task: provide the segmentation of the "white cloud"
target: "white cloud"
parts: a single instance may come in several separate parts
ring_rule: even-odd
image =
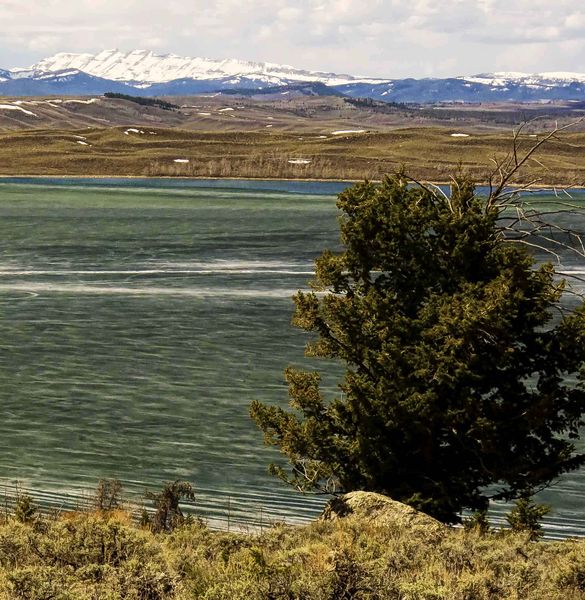
[[[122,49],[147,48],[162,52],[223,58],[234,57],[292,64],[298,67],[383,76],[446,76],[494,70],[585,70],[585,11],[581,0],[469,0],[258,0],[190,0],[168,0],[162,2],[151,0],[31,0],[25,3],[15,0],[0,0],[0,67],[23,66],[56,51],[95,52],[105,48],[118,47]]]

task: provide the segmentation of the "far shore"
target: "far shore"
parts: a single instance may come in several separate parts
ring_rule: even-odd
[[[484,132],[461,138],[453,138],[447,129],[415,128],[341,136],[300,135],[291,131],[257,132],[195,132],[176,129],[157,129],[156,135],[132,137],[120,128],[100,128],[85,131],[82,140],[71,130],[37,130],[0,133],[0,180],[11,177],[50,178],[103,178],[171,180],[242,180],[328,182],[380,181],[385,175],[403,169],[414,180],[447,186],[458,172],[466,173],[481,186],[487,184],[490,177],[497,177],[497,166],[510,159],[510,138],[502,132]],[[585,188],[585,153],[577,152],[574,148],[585,148],[585,133],[578,132],[564,135],[567,143],[554,140],[539,149],[537,161],[526,161],[514,181],[519,186],[529,186],[533,189]],[[520,151],[525,153],[531,146],[531,137]]]
[[[206,176],[170,176],[162,175],[158,176],[146,175],[111,175],[103,174],[99,175],[59,174],[44,175],[34,174],[16,174],[12,175],[0,174],[0,184],[15,179],[64,180],[70,179],[89,180],[102,180],[111,179],[116,180],[189,181],[230,181],[265,182],[318,183],[345,183],[349,185],[361,182],[365,179],[323,178],[276,178],[266,177]],[[526,186],[518,184],[512,184],[506,187],[510,189],[524,190],[528,192],[533,192],[553,190],[567,191],[565,190],[585,191],[585,182],[577,185],[568,183],[564,184],[537,183],[531,186]],[[436,186],[450,186],[453,181],[431,181],[421,180],[421,183]],[[490,183],[478,181],[477,187],[487,187]],[[381,183],[382,179],[367,179],[373,183]]]

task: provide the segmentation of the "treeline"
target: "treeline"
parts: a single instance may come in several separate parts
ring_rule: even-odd
[[[398,109],[410,111],[414,107],[418,107],[418,105],[398,102],[386,102],[364,97],[344,97],[343,101],[357,107],[374,109],[378,112],[388,113],[389,112],[393,112]]]
[[[141,97],[128,95],[119,93],[106,92],[103,97],[114,99],[120,99],[129,101],[144,106],[152,106],[160,108],[164,110],[176,110],[180,108],[178,105],[156,98]]]

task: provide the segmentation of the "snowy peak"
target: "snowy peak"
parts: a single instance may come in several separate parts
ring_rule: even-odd
[[[119,82],[126,82],[145,86],[157,83],[164,83],[181,79],[206,80],[231,77],[236,80],[242,77],[272,85],[278,85],[291,81],[320,82],[330,85],[340,85],[353,82],[378,83],[384,80],[361,78],[346,75],[297,69],[291,66],[238,60],[234,59],[218,60],[199,58],[182,57],[172,54],[161,55],[145,50],[137,50],[127,53],[116,50],[105,50],[95,55],[91,54],[58,53],[37,63],[28,69],[14,70],[40,73],[69,70],[78,70],[90,75]]]
[[[261,90],[265,93],[273,93],[280,88],[316,84],[327,87],[316,92],[393,102],[422,103],[453,102],[510,102],[585,101],[585,74],[564,72],[547,72],[532,74],[509,71],[447,78],[403,79],[376,79],[326,72],[305,70],[269,62],[254,62],[235,59],[217,60],[206,58],[183,57],[173,54],[159,54],[146,50],[124,52],[113,49],[96,53],[59,53],[42,60],[28,68],[0,70],[0,94],[44,95],[49,93],[68,94],[97,94],[111,91],[143,96],[192,95],[207,93],[243,93]]]

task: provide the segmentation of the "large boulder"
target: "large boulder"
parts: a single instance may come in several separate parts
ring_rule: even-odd
[[[321,517],[322,520],[335,520],[343,518],[355,518],[373,524],[383,526],[394,526],[402,528],[417,529],[421,528],[428,532],[444,532],[447,527],[435,519],[405,504],[395,501],[388,497],[381,494],[361,491],[355,491],[332,499],[326,507]]]

